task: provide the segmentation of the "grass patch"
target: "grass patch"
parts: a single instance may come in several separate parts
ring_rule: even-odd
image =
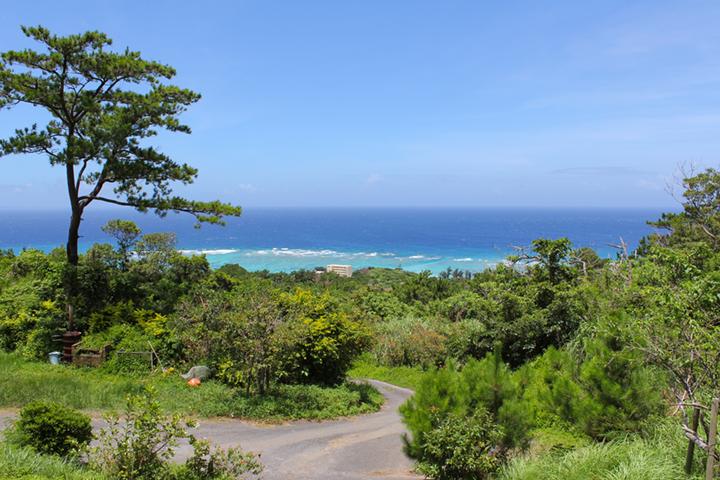
[[[591,439],[581,434],[573,433],[561,428],[553,427],[542,427],[534,430],[531,434],[531,439],[529,447],[525,454],[531,457],[536,457],[547,454],[560,454],[586,446],[592,443]]]
[[[106,374],[88,369],[83,369],[64,366],[55,366],[45,363],[28,361],[15,354],[0,353],[0,375],[6,388],[0,388],[0,406],[20,407],[34,400],[48,400],[57,402],[73,408],[84,409],[102,409],[120,407],[127,394],[142,392],[143,384],[139,379]]]
[[[5,479],[40,480],[54,480],[58,479],[69,480],[100,480],[105,478],[96,472],[90,471],[54,456],[41,455],[28,448],[21,448],[5,442],[0,442],[0,478]]]
[[[204,417],[225,416],[262,420],[280,421],[294,419],[328,419],[377,411],[384,401],[382,395],[369,385],[344,384],[333,388],[310,385],[292,385],[280,386],[264,396],[246,397],[236,390],[218,382],[209,381],[196,388],[189,388],[178,375],[164,376],[159,374],[141,378],[103,372],[97,370],[27,361],[14,354],[0,353],[0,374],[4,387],[0,389],[0,407],[20,407],[34,400],[46,400],[55,401],[73,408],[88,410],[103,410],[123,407],[126,395],[140,393],[146,385],[155,386],[159,400],[166,411]]]
[[[371,386],[366,384],[345,384],[334,388],[327,388],[310,385],[293,385],[281,386],[275,391],[267,395],[240,399],[235,401],[231,409],[233,415],[246,418],[273,419],[281,420],[288,419],[304,419],[321,420],[377,411],[384,402],[384,397],[375,389]]]
[[[671,419],[660,424],[653,433],[644,437],[630,436],[624,439],[603,443],[594,443],[568,450],[562,449],[549,451],[541,448],[544,453],[537,455],[529,455],[512,460],[498,476],[499,480],[641,480],[674,479],[699,479],[703,470],[701,463],[706,458],[700,451],[696,452],[695,475],[688,476],[683,472],[685,449],[687,444],[681,431],[675,422]]]
[[[366,379],[374,379],[386,382],[395,385],[415,390],[419,385],[424,373],[422,369],[418,367],[393,367],[378,365],[366,356],[362,356],[359,360],[355,362],[352,368],[348,373],[351,378]]]

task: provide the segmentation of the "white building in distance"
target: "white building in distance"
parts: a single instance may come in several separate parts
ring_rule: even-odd
[[[352,277],[352,265],[347,265],[331,264],[326,266],[326,272],[332,272],[340,276],[347,277]]]

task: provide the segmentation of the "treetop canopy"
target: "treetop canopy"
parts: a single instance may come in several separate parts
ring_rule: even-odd
[[[201,98],[195,91],[163,83],[175,76],[175,70],[167,65],[143,59],[140,53],[128,49],[118,52],[107,50],[113,41],[105,34],[95,31],[61,37],[53,34],[45,27],[21,27],[25,35],[43,44],[44,50],[5,51],[0,57],[0,108],[28,104],[45,109],[53,117],[43,126],[34,125],[16,130],[14,135],[0,142],[0,155],[31,153],[47,154],[51,164],[66,167],[71,205],[81,211],[94,200],[133,207],[141,211],[153,210],[163,216],[168,210],[192,213],[199,222],[222,223],[222,215],[240,215],[240,207],[216,201],[208,202],[192,201],[172,195],[171,182],[193,183],[198,171],[189,165],[177,162],[144,141],[162,129],[174,132],[190,133],[190,128],[179,121],[179,115]],[[102,195],[104,185],[112,185],[114,195]]]

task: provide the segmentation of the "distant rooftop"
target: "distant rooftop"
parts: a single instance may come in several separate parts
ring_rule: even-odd
[[[335,273],[340,276],[348,277],[352,277],[352,266],[350,265],[330,264],[326,266],[326,271]]]

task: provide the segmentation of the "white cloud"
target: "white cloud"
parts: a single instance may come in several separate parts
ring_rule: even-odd
[[[245,192],[249,193],[253,193],[258,191],[258,188],[251,184],[243,183],[245,184],[240,184],[236,185],[236,190]]]
[[[385,179],[380,174],[374,173],[370,175],[369,175],[365,181],[366,186],[367,185],[374,185],[379,183],[383,181]]]
[[[0,192],[5,193],[21,193],[29,190],[34,186],[28,182],[27,184],[0,184]]]

